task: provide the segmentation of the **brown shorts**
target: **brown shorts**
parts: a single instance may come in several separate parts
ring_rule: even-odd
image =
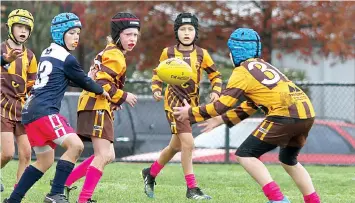
[[[26,134],[26,132],[23,124],[19,121],[15,121],[2,117],[1,118],[1,124],[0,129],[1,127],[1,132],[11,132],[16,136],[18,136]]]
[[[94,110],[90,111],[79,111],[78,113],[77,126],[77,134],[85,141],[91,141],[91,137],[96,137],[108,140],[111,142],[115,141],[114,140],[114,135],[113,122],[109,114],[106,110]]]
[[[299,119],[280,117],[276,117],[270,116],[265,119],[252,133],[252,135],[267,143],[277,145],[283,147],[289,146],[302,148],[305,145],[308,134],[314,122],[314,118],[306,119]]]
[[[164,111],[166,112],[166,116],[168,121],[169,122],[172,134],[188,133],[192,133],[192,130],[191,125],[189,120],[182,121],[176,120],[172,112],[168,111]]]

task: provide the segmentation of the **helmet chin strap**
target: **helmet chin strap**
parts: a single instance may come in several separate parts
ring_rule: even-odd
[[[126,51],[123,47],[120,41],[120,37],[119,37],[115,44],[123,51]]]

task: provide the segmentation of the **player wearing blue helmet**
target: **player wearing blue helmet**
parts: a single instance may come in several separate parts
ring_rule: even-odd
[[[269,203],[288,203],[290,202],[282,193],[278,185],[272,178],[269,172],[265,166],[259,159],[259,157],[279,146],[280,148],[279,159],[283,167],[292,178],[303,195],[305,203],[319,203],[320,199],[316,192],[311,179],[308,173],[302,165],[297,161],[297,157],[300,151],[305,144],[309,131],[313,124],[315,116],[315,112],[311,102],[306,94],[275,67],[261,59],[261,45],[260,38],[257,32],[251,29],[245,28],[241,28],[234,31],[231,35],[227,43],[230,51],[230,56],[236,68],[234,70],[230,78],[226,88],[222,93],[221,97],[216,102],[200,107],[190,107],[186,101],[185,106],[175,108],[175,115],[179,116],[179,119],[189,119],[194,123],[210,119],[201,126],[205,126],[204,131],[208,131],[224,123],[231,127],[252,115],[260,108],[267,115],[264,120],[241,145],[236,152],[237,160],[257,182],[261,186],[265,196],[269,199]],[[238,107],[234,107],[241,96],[247,98]]]
[[[15,203],[20,203],[24,195],[43,175],[51,166],[54,161],[54,148],[59,145],[67,150],[59,160],[57,164],[55,175],[50,193],[46,195],[44,202],[69,203],[68,199],[64,196],[64,184],[67,178],[73,169],[75,164],[83,149],[83,143],[68,122],[59,112],[65,91],[71,82],[87,91],[100,95],[110,99],[109,94],[99,85],[84,73],[80,65],[74,56],[69,53],[78,46],[81,23],[78,17],[72,13],[61,13],[52,19],[51,30],[53,43],[43,51],[39,61],[37,78],[30,97],[27,100],[22,112],[22,122],[25,126],[31,146],[36,154],[37,159],[35,163],[27,167],[20,180],[18,185],[12,193],[9,199],[5,199],[4,202]]]

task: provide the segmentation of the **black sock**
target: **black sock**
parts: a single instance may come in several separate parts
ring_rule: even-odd
[[[75,165],[74,163],[67,161],[63,160],[59,160],[57,163],[55,177],[54,177],[51,190],[50,195],[63,194],[64,192],[64,185],[68,177],[72,171]]]
[[[44,173],[39,170],[33,166],[31,165],[26,168],[17,185],[11,195],[10,194],[9,202],[14,203],[20,203],[22,199],[29,189],[42,177]]]

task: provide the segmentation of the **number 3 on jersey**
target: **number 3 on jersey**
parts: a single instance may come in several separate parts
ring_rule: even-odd
[[[51,62],[47,61],[44,61],[39,63],[38,68],[37,78],[35,82],[34,89],[40,88],[44,87],[47,83],[49,79],[49,75],[52,71],[52,69],[53,67]]]
[[[250,72],[255,78],[257,80],[262,84],[270,89],[274,88],[280,80],[281,79],[284,81],[288,81],[287,77],[276,68],[270,64],[266,63],[256,62],[251,62],[248,64],[248,68]]]

